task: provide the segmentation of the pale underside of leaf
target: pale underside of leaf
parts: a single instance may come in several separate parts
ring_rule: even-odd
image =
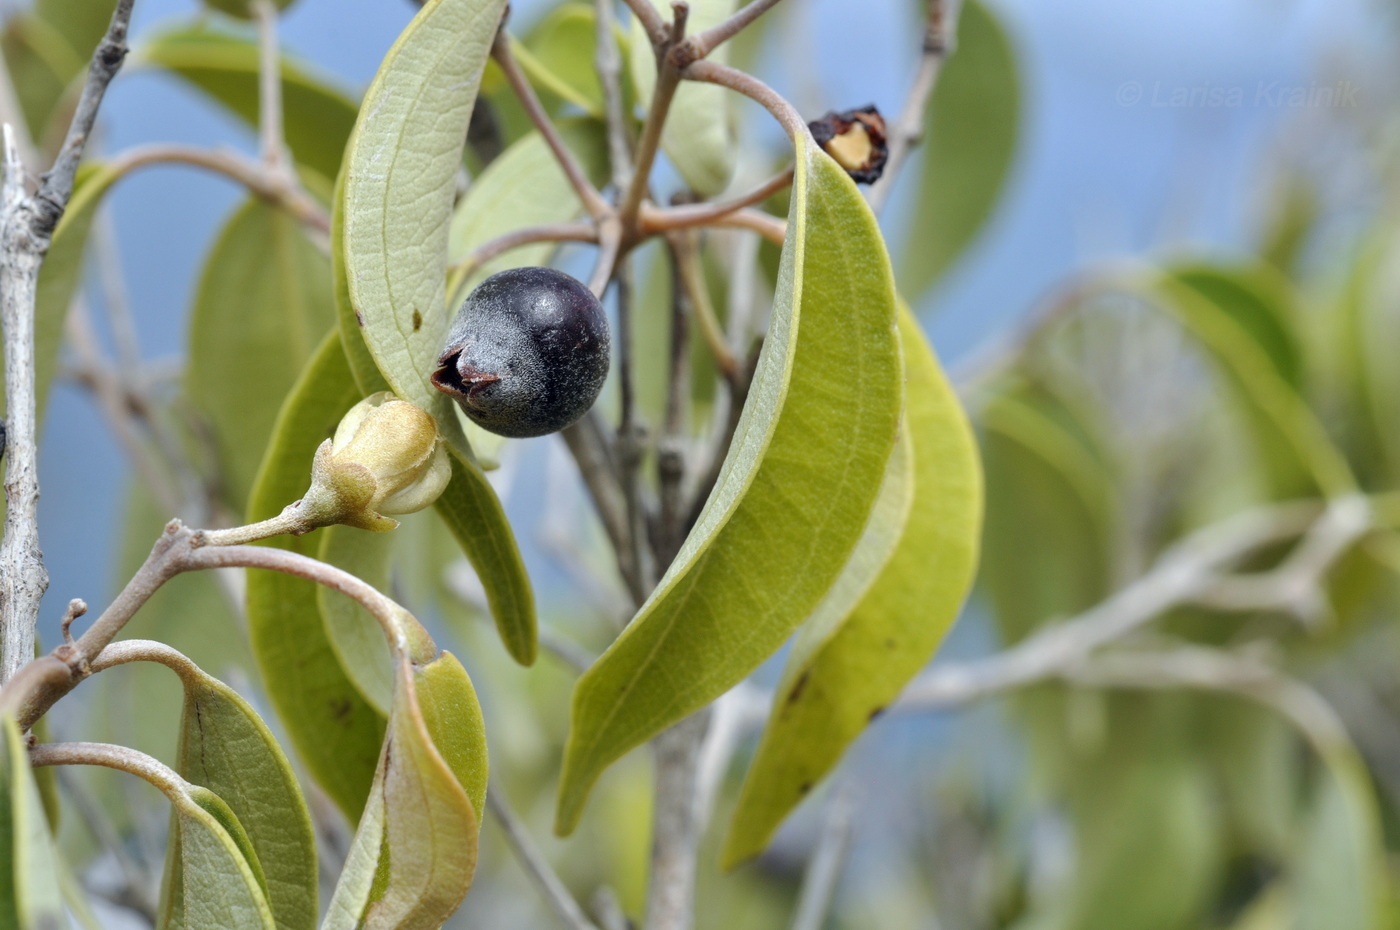
[[[841,577],[799,635],[774,702],[772,715],[740,797],[725,855],[729,863],[759,852],[784,818],[835,764],[847,747],[929,660],[954,620],[972,582],[981,530],[982,480],[975,442],[962,408],[908,309],[899,315],[906,374],[906,406],[901,440],[891,457],[880,496],[861,541]]]
[[[826,155],[799,139],[792,206],[772,320],[754,383],[717,485],[675,561],[630,626],[577,684],[556,828],[566,834],[576,823],[588,790],[605,767],[633,747],[723,693],[770,656],[814,608],[835,581],[860,536],[877,495],[896,434],[902,393],[893,285],[878,228],[853,183]]]

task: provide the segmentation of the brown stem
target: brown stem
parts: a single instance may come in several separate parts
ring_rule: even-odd
[[[657,154],[667,115],[681,78],[681,72],[670,55],[671,50],[683,41],[690,7],[685,2],[677,2],[673,4],[674,17],[673,22],[662,41],[653,40],[657,71],[656,80],[642,136],[635,155],[635,166],[629,186],[619,208],[624,234],[629,243],[635,242],[638,216],[648,189],[650,172]]]
[[[699,252],[689,233],[679,233],[668,236],[676,266],[676,282],[678,289],[685,294],[690,309],[695,317],[708,348],[732,392],[738,389],[739,367],[727,344],[703,278]]]
[[[612,184],[618,193],[625,190],[632,176],[630,127],[624,107],[620,55],[614,30],[615,26],[613,0],[597,0],[595,7],[596,12],[595,51],[595,67],[603,91]]]
[[[752,190],[729,200],[711,203],[690,204],[663,209],[644,204],[639,219],[641,231],[647,235],[696,226],[713,225],[742,209],[760,203],[776,193],[789,187],[793,179],[794,169],[789,167]]]
[[[952,51],[951,32],[944,0],[928,0],[929,9],[920,62],[900,116],[887,136],[888,154],[884,171],[879,181],[869,189],[868,201],[873,211],[878,212],[889,197],[896,178],[912,148],[920,143],[924,134],[926,113],[944,63]]]
[[[253,0],[251,7],[257,27],[259,55],[259,122],[261,159],[268,172],[274,175],[288,174],[284,137],[281,79],[277,33],[278,10],[270,0]]]
[[[785,243],[786,221],[755,209],[745,208],[727,214],[712,221],[709,225],[751,230],[762,236],[770,242],[780,247]]]
[[[595,243],[599,240],[597,228],[592,223],[559,223],[525,227],[508,233],[486,242],[472,251],[460,262],[449,269],[452,275],[469,276],[496,257],[515,249],[543,242],[580,242]]]
[[[338,591],[354,599],[379,621],[397,652],[418,663],[431,660],[436,652],[434,643],[412,614],[365,582],[343,570],[298,553],[270,547],[239,545],[207,546],[208,533],[184,527],[179,521],[171,521],[140,569],[98,619],[75,643],[61,645],[50,654],[30,662],[0,690],[0,712],[14,713],[22,729],[29,729],[51,706],[93,672],[92,664],[108,647],[137,610],[169,579],[182,572],[222,568],[260,568],[300,577]]]
[[[623,0],[642,25],[648,37],[654,46],[664,41],[667,35],[667,26],[662,16],[648,0]]]
[[[611,213],[611,208],[589,181],[586,175],[557,132],[529,82],[512,54],[508,35],[503,28],[496,35],[491,53],[531,121],[550,149],[588,213],[596,219]]]
[[[268,173],[261,164],[231,152],[172,144],[153,144],[127,150],[111,162],[112,170],[121,177],[137,169],[158,164],[185,164],[219,173],[245,187],[252,193],[286,210],[303,225],[322,233],[330,233],[330,217],[323,208],[299,189]]]
[[[63,742],[39,744],[29,749],[29,760],[34,767],[65,765],[95,765],[126,772],[145,780],[173,800],[184,798],[190,785],[172,769],[150,756],[128,747],[94,742]]]
[[[682,71],[682,76],[687,79],[712,83],[727,87],[751,98],[766,108],[778,121],[793,141],[809,132],[807,125],[792,104],[757,78],[737,69],[711,61],[701,60],[687,65]]]
[[[688,42],[691,52],[696,59],[702,59],[709,55],[714,49],[737,34],[768,10],[777,4],[778,0],[753,0],[727,19],[714,27],[692,36]]]

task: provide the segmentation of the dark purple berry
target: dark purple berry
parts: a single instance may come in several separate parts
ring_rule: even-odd
[[[470,419],[491,432],[510,437],[531,437],[558,431],[580,419],[597,399],[609,367],[609,330],[601,305],[585,285],[565,273],[547,267],[528,267],[504,271],[490,276],[471,292],[457,313],[431,379],[435,387],[453,397]]]

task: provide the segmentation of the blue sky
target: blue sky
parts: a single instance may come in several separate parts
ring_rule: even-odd
[[[1262,209],[1270,155],[1306,114],[1287,105],[1287,90],[1355,81],[1364,104],[1370,91],[1362,70],[1389,32],[1376,26],[1382,11],[1359,0],[1191,0],[1124,3],[1105,0],[988,0],[1010,26],[1025,82],[1022,145],[1004,201],[985,233],[920,311],[943,357],[956,368],[957,360],[1022,317],[1046,291],[1076,269],[1104,259],[1196,248],[1235,253],[1249,247]],[[240,195],[229,184],[184,169],[142,172],[118,188],[111,202],[143,351],[148,358],[175,356],[184,342],[183,323],[204,249]],[[833,104],[876,102],[889,114],[898,111],[917,50],[914,2],[864,3],[853,0],[787,0],[780,36],[766,57],[763,75],[813,117]],[[42,464],[42,539],[53,577],[45,617],[55,619],[70,596],[101,603],[113,587],[110,541],[121,512],[125,470],[109,432],[87,401],[72,387],[58,387],[49,416]],[[299,0],[282,24],[286,44],[354,88],[363,87],[414,8],[407,0]],[[109,152],[156,139],[252,148],[247,131],[162,75],[132,72],[121,77],[110,95],[100,147]],[[190,0],[139,0],[135,33],[196,11]],[[546,4],[515,3],[515,21],[528,24]],[[887,218],[896,234],[903,219],[895,208]]]

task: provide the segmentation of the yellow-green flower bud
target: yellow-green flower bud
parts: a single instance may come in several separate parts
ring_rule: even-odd
[[[301,517],[318,525],[342,523],[372,530],[390,530],[398,523],[382,515],[412,513],[431,505],[442,492],[450,478],[451,469],[447,451],[432,416],[416,405],[398,399],[388,392],[381,392],[363,400],[344,415],[333,438],[322,443],[313,459],[312,486],[301,503]]]

